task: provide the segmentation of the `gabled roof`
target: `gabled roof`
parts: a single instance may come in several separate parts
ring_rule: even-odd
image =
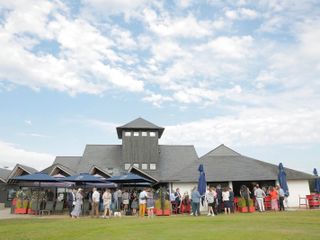
[[[77,169],[77,172],[80,173],[88,172],[93,168],[91,167],[96,167],[102,170],[103,171],[108,172],[108,168],[121,168],[120,165],[122,157],[122,146],[120,145],[86,145],[83,155]]]
[[[142,170],[140,170],[140,169],[133,166],[133,165],[128,169],[128,173],[133,173],[138,175],[142,175],[141,176],[155,182],[158,182],[158,180]]]
[[[220,145],[214,149],[203,156],[203,157],[212,156],[240,156],[242,155],[228,147],[223,144]]]
[[[37,172],[37,170],[31,167],[25,166],[26,165],[17,164],[16,165],[12,171],[11,172],[7,179],[8,183],[9,181],[11,182],[15,180],[11,180],[12,178],[23,175],[23,171],[24,172],[28,174],[32,174],[36,172]]]
[[[117,130],[118,138],[121,139],[122,137],[122,131],[125,130],[132,130],[136,129],[143,130],[155,130],[159,132],[158,136],[160,139],[163,133],[164,129],[163,127],[160,127],[142,118],[138,118],[122,126],[118,127],[117,126]]]
[[[198,161],[198,156],[195,149],[193,145],[160,145],[159,148],[160,152],[159,167],[159,180],[167,182],[170,181],[175,181],[179,179],[178,174],[181,170],[181,169],[190,164]]]
[[[9,176],[11,172],[11,170],[0,168],[0,181],[4,182],[5,183],[6,183]]]
[[[80,162],[82,158],[81,156],[57,156],[54,161],[53,165],[57,164],[62,165],[68,168],[74,170],[72,171],[77,172],[78,167]]]
[[[89,174],[95,174],[93,173],[97,174],[98,171],[98,175],[102,175],[100,176],[105,177],[107,178],[111,177],[111,173],[110,175],[107,171],[100,168],[96,166],[91,166],[93,167],[89,170]]]
[[[230,149],[224,146],[218,146],[218,155],[214,151],[208,152],[212,154],[206,154],[197,161],[181,169],[177,176],[180,181],[186,181],[188,182],[197,181],[199,176],[198,168],[199,164],[203,163],[206,176],[206,180],[209,182],[236,181],[245,181],[268,180],[277,180],[278,176],[278,167],[279,166],[241,155]],[[305,180],[312,179],[313,175],[297,171],[287,168],[285,168],[288,180]]]

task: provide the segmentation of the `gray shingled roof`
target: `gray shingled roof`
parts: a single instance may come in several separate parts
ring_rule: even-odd
[[[9,176],[11,172],[11,170],[0,168],[0,181],[4,182],[5,184],[7,180],[7,179]]]
[[[82,158],[81,156],[57,156],[54,161],[53,165],[58,164],[62,165],[70,169],[71,169],[76,172],[77,169]]]
[[[120,163],[121,165],[122,153],[122,145],[86,145],[82,158],[77,169],[77,172],[80,173],[85,172],[89,172],[93,166],[95,166],[102,169],[102,170],[106,170],[108,168],[121,168]]]
[[[133,129],[146,130],[156,130],[159,132],[159,136],[158,136],[160,139],[163,133],[164,129],[163,127],[160,127],[142,118],[138,118],[122,126],[118,127],[117,126],[117,130],[118,138],[121,139],[122,137],[122,131],[125,130]]]
[[[177,176],[181,169],[186,166],[198,161],[198,157],[195,149],[193,145],[160,145],[160,163],[159,170],[160,174],[159,181],[174,181],[179,179]]]
[[[77,172],[73,169],[70,169],[70,168],[63,165],[59,163],[55,163],[57,164],[54,164],[43,170],[41,172],[46,174],[51,175],[52,171],[56,168],[59,168],[64,172],[70,175],[75,175],[76,173]]]
[[[192,163],[186,167],[181,169],[181,170],[177,177],[180,181],[190,182],[197,181],[199,175],[198,168],[199,164],[203,163],[205,170],[207,182],[237,181],[273,180],[277,180],[278,176],[278,166],[258,160],[244,156],[221,144],[220,146],[200,158],[199,161]],[[313,175],[297,171],[287,168],[285,168],[288,180],[303,180],[312,179]]]

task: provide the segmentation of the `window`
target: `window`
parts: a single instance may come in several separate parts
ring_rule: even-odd
[[[150,170],[156,170],[156,164],[152,163],[154,164],[150,164]]]
[[[127,137],[131,136],[131,132],[125,132],[125,136]]]
[[[142,170],[147,170],[148,168],[148,164],[142,164],[141,166]]]
[[[139,136],[139,132],[134,132],[134,136]]]
[[[125,170],[128,170],[130,168],[131,164],[127,163],[125,165]]]
[[[154,132],[150,132],[150,137],[155,137],[156,135],[156,133]]]
[[[142,136],[145,137],[147,136],[147,132],[142,132]]]
[[[136,163],[132,165],[135,166],[133,167],[139,168],[139,164]]]

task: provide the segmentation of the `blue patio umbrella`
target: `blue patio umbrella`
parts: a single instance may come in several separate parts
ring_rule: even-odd
[[[155,182],[151,180],[143,177],[142,176],[131,173],[127,173],[122,175],[116,176],[112,176],[112,177],[107,179],[108,181],[116,183],[151,183]]]
[[[320,179],[318,175],[317,169],[315,168],[314,167],[313,173],[316,177],[315,182],[315,190],[314,188],[315,192],[320,193]]]
[[[205,192],[206,194],[206,184],[207,186],[206,180],[203,164],[200,164],[198,168],[199,173],[200,172],[198,184],[198,190],[200,194],[202,196],[201,198],[201,202],[203,206],[204,196]]]
[[[86,183],[102,183],[106,181],[100,177],[95,176],[88,173],[79,173],[81,174],[66,177],[60,180],[60,181],[69,182],[73,182],[85,184]]]
[[[286,177],[286,173],[282,163],[280,163],[279,166],[278,180],[281,188],[282,188],[284,192],[286,197],[289,196],[289,191]]]
[[[27,175],[26,175],[15,177],[11,179],[23,182],[55,182],[59,181],[53,177],[43,173],[39,172],[36,173]]]

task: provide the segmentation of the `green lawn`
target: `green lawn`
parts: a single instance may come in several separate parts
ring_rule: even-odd
[[[298,212],[268,213],[238,214],[226,216],[222,215],[214,217],[201,216],[201,217],[184,216],[156,217],[153,219],[140,219],[132,217],[128,217],[112,219],[98,219],[84,218],[75,220],[67,218],[41,218],[0,220],[0,239],[5,240],[9,239],[16,240],[20,239],[59,240],[64,239],[75,240],[88,239],[92,240],[97,239],[101,240],[106,239],[119,240],[117,239],[130,240],[151,239],[149,240],[165,239],[184,240],[193,239],[206,240],[219,239],[226,240],[230,239],[263,240],[289,239],[300,240],[306,239],[310,240],[315,239],[319,240],[320,236],[320,211],[296,211]]]

